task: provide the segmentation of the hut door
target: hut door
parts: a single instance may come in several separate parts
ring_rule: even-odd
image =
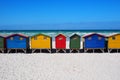
[[[60,48],[62,48],[62,46],[63,38],[61,37],[60,36],[59,41]]]
[[[59,44],[60,44],[59,48],[64,49],[66,46],[65,41],[66,41],[64,37],[60,37],[59,40]]]
[[[66,47],[66,42],[65,44],[66,39],[62,36],[58,36],[60,37],[57,37],[56,42],[56,48],[63,49]]]
[[[71,39],[71,43],[70,47],[73,48],[79,48],[80,45],[79,38],[76,36]]]

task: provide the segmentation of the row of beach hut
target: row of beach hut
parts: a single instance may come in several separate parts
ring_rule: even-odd
[[[3,52],[7,49],[7,53],[8,53],[12,50],[14,49],[15,50],[20,49],[24,51],[25,53],[27,49],[31,49],[33,53],[34,52],[37,50],[40,50],[45,49],[49,51],[51,54],[52,46],[52,37],[49,36],[44,34],[37,34],[29,37],[22,34],[11,34],[11,35],[4,37],[5,36],[0,36],[0,51]],[[70,37],[70,42],[69,40],[70,46],[69,44],[70,52],[72,52],[74,50],[78,51],[79,53],[81,41],[83,42],[83,48],[84,52],[86,52],[91,49],[93,50],[96,49],[100,49],[103,53],[105,48],[106,50],[107,48],[108,52],[109,52],[114,49],[120,49],[120,34],[115,34],[108,36],[103,35],[98,33],[93,33],[89,34],[86,35],[82,36],[81,36],[77,34],[75,34]],[[65,52],[66,52],[66,36],[62,34],[60,34],[55,37],[55,46],[56,52],[59,52],[61,50]]]

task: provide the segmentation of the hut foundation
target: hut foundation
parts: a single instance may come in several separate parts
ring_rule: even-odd
[[[39,50],[40,54],[42,50],[40,49],[32,49],[32,53],[35,53],[36,50]]]
[[[112,50],[113,49],[108,49],[108,53],[110,53]]]
[[[109,49],[108,48],[108,53],[111,53],[114,49]],[[116,51],[118,53],[119,53],[119,49],[115,49]]]
[[[47,49],[49,53],[52,53],[51,50],[52,49]]]
[[[103,52],[101,53],[104,53],[104,49],[99,49]]]
[[[39,51],[41,54],[43,49],[33,49],[32,49],[32,53],[35,53],[36,50],[40,50]],[[44,49],[46,50],[50,53],[51,53],[51,49]]]
[[[32,53],[34,53],[36,50],[37,49],[32,49]]]
[[[6,49],[0,48],[1,53],[4,53],[4,50]]]
[[[96,49],[91,49],[93,48],[89,49],[84,49],[84,53],[88,52],[88,50],[92,50],[94,54]],[[104,49],[98,49],[103,53],[104,53]]]
[[[70,53],[74,52],[72,51],[77,51],[79,53],[80,52],[79,49],[70,49]]]
[[[84,53],[85,53],[90,49],[84,49]]]
[[[115,49],[117,50],[117,53],[119,53],[119,49]]]
[[[59,53],[59,51],[64,51],[62,52],[66,53],[66,49],[56,49],[56,53]]]
[[[15,53],[18,53],[18,50],[20,50],[24,52],[25,53],[26,53],[26,49],[9,49],[8,48],[7,53],[10,53],[10,51],[15,50]]]

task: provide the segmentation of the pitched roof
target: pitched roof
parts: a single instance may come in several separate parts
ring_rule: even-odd
[[[77,34],[73,34],[73,35],[69,37],[71,38],[75,36],[79,36],[79,37],[81,36]]]
[[[36,34],[30,37],[32,37],[41,35],[52,38],[50,36],[40,33],[38,34]]]
[[[5,37],[7,38],[15,36],[19,36],[27,38],[29,37],[23,34],[12,34]]]
[[[107,37],[105,35],[98,33],[89,33],[91,34],[84,35],[83,38],[85,38],[93,35],[97,35],[103,37]]]
[[[112,34],[106,37],[112,37],[113,36],[120,35],[120,33],[114,33],[116,34]]]
[[[5,36],[0,34],[0,37],[5,38]]]
[[[62,36],[66,37],[66,36],[62,34],[58,34],[55,38],[60,37],[58,36]]]

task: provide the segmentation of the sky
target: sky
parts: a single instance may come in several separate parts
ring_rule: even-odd
[[[27,30],[32,29],[42,30],[62,29],[85,29],[120,29],[120,0],[0,0],[0,30],[10,30],[19,29],[17,30],[23,29]]]

